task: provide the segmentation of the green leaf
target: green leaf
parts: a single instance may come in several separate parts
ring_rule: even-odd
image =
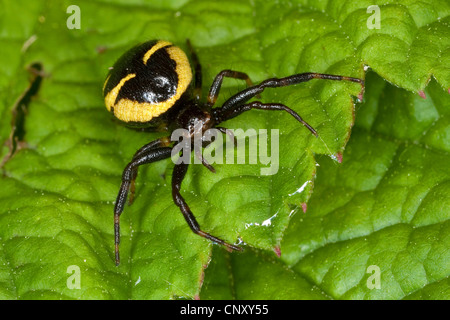
[[[342,166],[337,166],[326,158],[321,159],[314,193],[308,205],[310,209],[306,214],[297,214],[292,220],[282,244],[283,260],[293,269],[334,298],[357,299],[399,299],[407,297],[417,298],[448,299],[448,283],[450,252],[448,245],[450,232],[450,198],[448,137],[445,132],[448,128],[450,98],[442,92],[433,81],[426,91],[427,99],[423,99],[387,84],[371,73],[367,78],[366,102],[358,111],[356,125],[344,156]],[[378,266],[381,271],[381,289],[367,289],[367,268],[372,265]],[[434,288],[436,292],[431,292],[429,288]]]
[[[327,157],[320,157],[315,190],[308,204],[308,212],[297,210],[285,234],[281,247],[281,260],[258,251],[232,255],[214,251],[211,266],[207,269],[201,298],[228,299],[317,299],[321,298],[344,299],[446,299],[450,297],[448,277],[450,273],[450,250],[448,244],[450,240],[450,199],[448,138],[441,129],[448,126],[450,97],[441,91],[434,81],[428,88],[426,100],[390,85],[371,72],[367,77],[366,101],[358,111],[356,126],[345,152],[342,165],[338,165]],[[445,136],[438,144],[436,137],[438,130]],[[378,280],[379,288],[373,287]]]
[[[205,93],[215,75],[224,68],[247,72],[254,82],[301,72],[323,72],[364,78],[366,64],[392,84],[414,92],[414,95],[387,85],[383,80],[373,80],[375,88],[387,96],[384,100],[368,95],[360,113],[359,139],[344,152],[344,166],[352,152],[363,152],[371,132],[388,136],[380,165],[373,168],[375,173],[361,173],[360,183],[375,189],[390,159],[405,173],[411,169],[412,179],[395,170],[385,183],[394,189],[383,202],[391,206],[390,196],[403,200],[390,210],[375,212],[371,229],[362,222],[355,232],[344,222],[368,218],[354,211],[344,220],[330,219],[324,226],[315,226],[308,232],[298,232],[299,207],[305,207],[314,189],[324,195],[320,171],[316,182],[316,155],[328,155],[321,159],[321,171],[329,156],[339,160],[350,137],[350,130],[354,123],[354,96],[359,95],[360,86],[353,83],[314,80],[294,87],[267,90],[261,97],[262,102],[282,102],[300,113],[319,132],[318,140],[287,114],[252,110],[224,124],[229,128],[280,130],[279,170],[275,175],[261,176],[262,163],[214,165],[218,173],[213,174],[200,165],[191,165],[181,190],[203,229],[232,243],[242,239],[248,252],[230,256],[234,277],[244,283],[234,289],[236,298],[323,298],[361,296],[345,288],[352,283],[334,282],[332,273],[326,278],[322,273],[327,265],[310,272],[317,261],[310,256],[328,243],[401,226],[399,238],[412,234],[430,224],[441,226],[449,212],[438,207],[446,204],[445,162],[450,145],[448,139],[448,89],[450,86],[448,28],[450,10],[447,1],[405,2],[401,4],[380,3],[381,29],[368,29],[366,8],[373,3],[347,1],[148,1],[135,5],[127,2],[80,1],[81,29],[67,29],[69,1],[2,1],[0,14],[0,140],[6,143],[0,153],[4,176],[0,180],[0,298],[165,299],[178,297],[199,297],[205,270],[212,258],[214,267],[223,252],[211,254],[213,244],[192,233],[171,198],[171,172],[174,164],[167,160],[141,168],[137,179],[136,198],[122,215],[121,265],[116,268],[113,261],[113,205],[121,179],[121,172],[137,149],[162,134],[135,132],[111,120],[103,104],[101,90],[108,69],[127,48],[151,38],[167,39],[187,50],[185,42],[188,37],[192,42],[202,62]],[[25,140],[10,159],[8,145],[14,106],[29,85],[27,67],[38,60],[42,65],[44,78],[39,93],[31,99],[25,119]],[[445,292],[445,248],[431,245],[429,259],[422,252],[419,258],[427,263],[426,278],[435,289],[412,290],[424,282],[423,277],[403,289],[410,297],[435,297],[433,292]],[[252,279],[246,265],[259,265],[253,281],[282,273],[278,285],[293,287],[277,297],[276,282],[252,293]],[[314,216],[321,206],[333,209],[336,203],[344,205],[351,195],[335,191],[325,195],[331,200],[319,205],[311,198],[306,216]],[[237,80],[226,79],[217,105],[246,85]],[[71,266],[79,267],[80,289],[73,289]],[[397,259],[383,261],[398,271],[389,271],[397,277],[404,278]],[[416,93],[421,92],[433,75],[437,83],[426,89],[427,100],[422,100]],[[445,244],[444,226],[428,231]],[[356,209],[367,207],[375,200],[361,197]],[[282,248],[282,260],[272,265],[273,255]],[[355,166],[365,169],[368,162],[355,160]],[[329,160],[331,169],[341,170],[337,161]],[[220,290],[207,293],[211,297],[223,296]],[[407,99],[410,109],[399,109]],[[399,141],[410,141],[410,145],[399,146]],[[320,228],[325,227],[328,235],[324,238]],[[372,256],[368,248],[361,256]],[[317,256],[328,257],[326,249]],[[421,181],[425,170],[430,176]],[[422,240],[424,233],[414,235]]]
[[[217,300],[226,299],[260,300],[260,299],[283,300],[305,299],[312,300],[319,300],[328,299],[325,293],[320,290],[318,286],[312,284],[306,279],[287,267],[282,261],[275,259],[266,253],[261,251],[248,250],[244,253],[236,254],[231,254],[227,252],[217,250],[213,250],[213,258],[206,272],[205,284],[203,286],[200,298]]]

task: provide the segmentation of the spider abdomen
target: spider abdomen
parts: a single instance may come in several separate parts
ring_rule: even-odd
[[[111,69],[106,79],[103,89],[106,107],[111,112],[121,121],[143,123],[148,122],[164,113],[174,105],[188,88],[192,79],[192,71],[186,54],[179,48],[166,41],[152,40],[136,46],[123,54]]]

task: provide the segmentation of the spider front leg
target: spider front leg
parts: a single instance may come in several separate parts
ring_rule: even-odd
[[[182,182],[184,178],[188,168],[188,164],[181,163],[175,165],[172,178],[172,193],[173,199],[175,203],[180,209],[186,221],[193,232],[205,238],[224,246],[229,250],[235,250],[240,251],[243,249],[235,245],[230,244],[224,241],[201,230],[200,227],[193,214],[180,192]]]
[[[301,116],[294,111],[288,107],[282,104],[276,103],[263,103],[259,101],[255,101],[248,104],[240,105],[235,106],[234,108],[230,108],[225,110],[222,108],[213,109],[213,115],[217,123],[219,123],[233,118],[239,115],[244,112],[252,109],[269,110],[275,110],[288,112],[291,115],[298,121],[304,125],[312,133],[317,137],[318,135],[314,128],[304,121]]]
[[[171,142],[169,137],[162,137],[147,144],[140,148],[134,155],[132,159],[133,160],[143,154],[147,153],[151,150],[160,147],[165,147],[169,146]],[[131,179],[130,186],[129,190],[130,194],[128,198],[128,203],[131,205],[134,200],[135,186],[135,181],[137,177],[138,171],[138,167],[136,167],[133,171],[131,175]]]
[[[219,130],[221,132],[226,135],[230,137],[230,138],[233,142],[234,146],[237,146],[238,142],[237,143],[237,139],[232,131],[226,128],[222,127],[215,127],[215,129]]]
[[[120,216],[123,211],[131,185],[136,177],[138,167],[142,165],[165,159],[171,157],[172,148],[168,147],[151,148],[153,141],[139,150],[133,158],[131,162],[127,165],[123,172],[122,181],[116,201],[114,211],[114,223],[115,245],[115,260],[117,266],[120,262],[119,248],[120,238]],[[146,146],[148,146],[146,150]]]
[[[247,74],[242,72],[230,70],[224,70],[217,74],[212,84],[208,95],[207,104],[210,108],[214,105],[218,97],[219,93],[223,80],[224,77],[228,77],[238,79],[245,80],[247,84],[249,87],[253,86],[253,83],[250,78]]]
[[[222,105],[221,109],[225,112],[236,108],[236,106],[242,105],[249,100],[254,97],[261,93],[267,88],[274,88],[294,85],[300,83],[309,81],[313,79],[320,79],[340,81],[347,81],[359,83],[362,87],[362,90],[359,96],[362,96],[364,89],[364,81],[361,79],[344,76],[327,74],[315,73],[303,73],[281,78],[274,78],[268,79],[264,81],[259,84],[246,89],[238,93],[231,97]]]
[[[207,169],[213,173],[217,173],[213,166],[209,164],[207,160],[203,157],[201,149],[198,149],[194,146],[192,146],[195,155],[202,163]],[[237,146],[237,140],[233,133],[227,129],[223,127],[216,127],[214,128],[218,130],[222,133],[229,136],[233,140],[234,146]],[[214,142],[215,141],[205,141],[202,143],[202,147],[205,148],[209,146],[210,144]]]

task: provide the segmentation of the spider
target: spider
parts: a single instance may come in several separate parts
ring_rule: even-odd
[[[308,72],[281,78],[271,78],[254,85],[246,73],[227,69],[220,72],[215,76],[205,102],[201,100],[202,76],[201,67],[198,58],[189,41],[187,42],[194,68],[194,76],[187,55],[178,47],[167,41],[159,40],[151,40],[133,47],[119,58],[110,70],[103,87],[103,91],[106,107],[115,117],[128,125],[155,128],[164,128],[170,132],[180,128],[185,129],[191,137],[198,133],[199,126],[194,125],[199,123],[201,132],[213,127],[226,134],[226,129],[218,125],[251,109],[285,111],[317,137],[317,132],[293,110],[281,103],[264,103],[260,101],[247,102],[257,96],[267,88],[274,88],[294,85],[314,79],[343,80],[359,83],[364,90],[364,81],[357,78],[335,75]],[[130,192],[130,204],[133,197],[139,166],[171,157],[172,149],[178,144],[167,137],[163,137],[146,144],[137,151],[123,171],[122,180],[114,208],[115,263],[119,266],[120,260],[119,250],[120,236],[120,217]],[[229,243],[202,230],[191,210],[180,192],[182,182],[188,168],[188,163],[178,163],[174,166],[172,180],[172,194],[174,203],[178,206],[186,221],[193,232],[203,237],[226,247],[229,251],[243,249],[239,246]],[[219,107],[214,108],[224,77],[246,80],[247,88],[231,96]],[[200,155],[203,166],[214,172],[214,168]]]

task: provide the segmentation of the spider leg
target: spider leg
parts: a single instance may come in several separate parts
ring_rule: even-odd
[[[241,251],[243,249],[235,245],[230,244],[224,241],[201,230],[199,225],[189,207],[184,199],[180,193],[181,185],[186,173],[188,168],[188,164],[181,163],[175,165],[172,178],[172,193],[173,199],[175,203],[180,209],[184,217],[192,231],[197,234],[203,237],[226,247],[228,251],[235,250]]]
[[[234,142],[234,146],[237,146],[237,139],[232,131],[224,127],[215,127],[215,129],[217,129],[224,134],[229,136],[233,141]]]
[[[134,159],[143,154],[147,153],[151,150],[160,147],[164,147],[168,146],[171,142],[170,137],[161,137],[163,138],[159,138],[145,145],[136,151],[132,159]]]
[[[191,44],[189,39],[187,39],[187,45],[189,48],[191,54],[191,58],[194,66],[194,73],[195,71],[194,78],[194,89],[193,93],[196,100],[200,100],[202,92],[202,74],[201,65],[200,63],[197,55]]]
[[[172,148],[168,147],[150,148],[149,149],[138,153],[126,167],[123,172],[122,181],[116,201],[114,211],[115,254],[116,266],[120,263],[119,249],[120,237],[120,216],[124,208],[131,183],[136,176],[137,169],[139,166],[171,157]]]
[[[215,173],[216,172],[213,166],[209,164],[205,158],[203,156],[201,150],[196,150],[198,149],[194,148],[194,152],[196,157],[201,160],[202,164],[209,170],[213,173]]]
[[[252,109],[269,110],[274,110],[285,111],[292,115],[295,119],[301,123],[317,137],[318,135],[314,128],[304,121],[301,116],[294,111],[288,107],[282,104],[276,103],[262,103],[259,101],[255,101],[248,104],[240,105],[236,106],[233,108],[225,109],[221,108],[213,109],[213,113],[219,123],[233,118],[239,115],[244,112]]]
[[[202,154],[201,151],[193,147],[194,148],[195,156],[199,159],[200,159],[203,165],[209,170],[213,173],[217,173],[213,166],[209,164]],[[229,136],[233,141],[235,147],[237,144],[237,140],[233,133],[233,132],[226,128],[222,127],[214,127],[222,133]],[[202,143],[202,147],[205,148],[209,146],[210,144],[214,142],[215,141],[205,141]]]
[[[136,158],[145,153],[149,152],[149,151],[158,147],[168,147],[171,142],[169,137],[163,137],[158,139],[157,139],[145,145],[138,150],[134,155],[132,159],[134,160]],[[130,189],[129,188],[130,194],[128,200],[129,204],[131,205],[134,200],[135,186],[135,182],[138,172],[138,167],[134,168],[131,176]]]
[[[208,105],[210,109],[215,103],[218,97],[219,93],[223,80],[224,77],[228,77],[232,78],[245,80],[247,84],[250,88],[253,84],[249,76],[245,73],[237,71],[229,70],[224,70],[217,74],[211,86],[208,96],[207,101],[207,105]]]
[[[283,78],[274,78],[268,79],[264,81],[257,85],[248,88],[238,93],[231,97],[222,105],[221,109],[226,112],[231,109],[235,109],[237,105],[238,106],[243,104],[252,98],[263,92],[267,88],[274,88],[288,86],[297,84],[309,81],[313,79],[322,79],[342,81],[348,81],[355,82],[361,84],[363,91],[364,89],[364,81],[361,79],[343,76],[326,74],[316,73],[303,73],[301,74],[297,74]]]

